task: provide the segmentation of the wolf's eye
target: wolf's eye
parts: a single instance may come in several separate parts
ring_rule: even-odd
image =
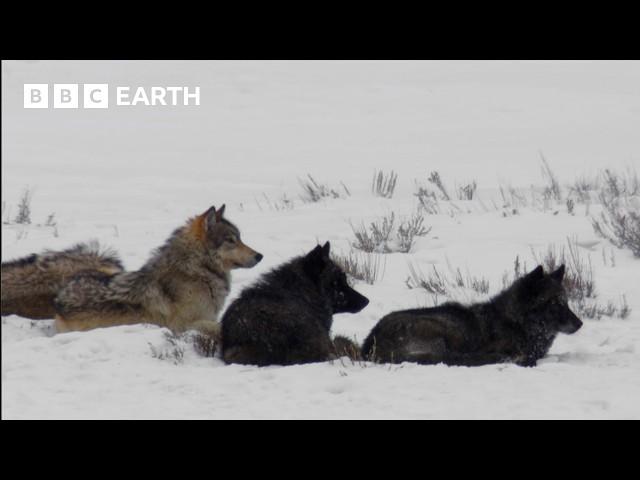
[[[226,237],[224,241],[227,243],[233,244],[236,243],[236,239],[233,237]]]

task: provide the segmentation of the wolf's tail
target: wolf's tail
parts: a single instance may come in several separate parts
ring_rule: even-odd
[[[12,261],[2,263],[1,272],[1,315],[15,314],[23,317],[35,319],[53,318],[55,314],[54,300],[59,290],[72,278],[79,273],[95,271],[110,275],[124,271],[122,264],[114,250],[102,249],[96,241],[84,244],[78,244],[66,250],[60,251],[46,251],[40,254],[35,254]]]
[[[333,354],[337,357],[348,356],[352,361],[362,360],[362,355],[359,346],[355,342],[348,338],[344,336],[340,335],[336,335],[332,340],[333,346]]]

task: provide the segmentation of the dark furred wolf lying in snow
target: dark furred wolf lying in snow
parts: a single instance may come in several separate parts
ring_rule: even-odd
[[[224,360],[228,363],[263,365],[287,365],[325,361],[358,349],[344,337],[338,337],[332,341],[330,335],[333,314],[345,312],[356,313],[363,309],[369,302],[367,298],[357,292],[348,285],[345,274],[329,257],[330,246],[328,242],[323,246],[316,246],[308,255],[297,257],[263,276],[257,283],[245,289],[226,311],[222,319],[222,351]]]
[[[475,366],[495,363],[514,362],[522,366],[535,366],[538,360],[546,355],[558,333],[574,334],[583,324],[570,309],[562,282],[565,271],[564,265],[550,274],[545,274],[541,266],[518,280],[510,287],[488,302],[475,304],[468,307],[455,303],[448,303],[437,307],[394,312],[381,319],[365,340],[362,349],[362,356],[381,362],[401,363],[405,361],[426,364],[444,363],[449,365]]]

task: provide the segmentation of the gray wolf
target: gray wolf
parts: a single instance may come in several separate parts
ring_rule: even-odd
[[[53,318],[55,314],[54,300],[61,288],[73,277],[84,271],[96,272],[107,276],[122,272],[123,268],[121,261],[113,251],[101,249],[97,242],[92,242],[88,244],[78,244],[64,251],[46,251],[40,254],[35,254],[16,260],[2,263],[1,270],[1,312],[2,316],[13,314],[32,319],[42,319]]]
[[[218,315],[230,290],[230,270],[237,268],[252,268],[264,257],[243,243],[238,228],[224,218],[225,205],[218,209],[212,207],[202,214],[190,219],[183,227],[176,229],[163,246],[157,249],[143,267],[137,271],[106,275],[100,272],[85,272],[75,277],[62,288],[55,300],[57,331],[89,330],[93,328],[136,323],[149,323],[167,327],[177,334],[193,328],[214,335],[219,332]]]
[[[566,272],[563,264],[559,269],[549,274],[545,274],[542,265],[516,281],[510,287],[487,302],[466,306],[456,303],[448,303],[437,307],[393,312],[380,320],[363,343],[362,352],[364,357],[380,362],[400,363],[405,361],[426,364],[442,363],[450,365],[475,366],[494,363],[513,362],[522,366],[535,366],[538,360],[546,355],[558,333],[572,334],[582,327],[582,321],[570,310],[562,281]]]
[[[334,314],[344,312],[355,313],[360,311],[369,303],[368,299],[349,286],[345,274],[329,257],[330,245],[328,241],[324,246],[317,246],[308,254],[295,258],[266,274],[255,284],[243,290],[238,298],[231,304],[222,317],[222,357],[228,363],[260,365],[287,365],[326,361],[347,350],[353,344],[341,336],[334,343],[329,336]]]

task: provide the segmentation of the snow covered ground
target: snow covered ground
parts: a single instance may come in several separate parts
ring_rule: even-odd
[[[640,260],[595,235],[590,220],[600,206],[578,204],[572,216],[563,203],[505,209],[499,188],[541,188],[540,151],[564,185],[607,169],[640,168],[640,62],[2,62],[2,261],[49,248],[54,249],[95,238],[119,251],[128,269],[140,268],[152,250],[190,216],[226,202],[228,218],[240,227],[245,242],[266,256],[256,268],[234,272],[232,296],[272,266],[311,249],[317,241],[331,240],[334,252],[349,252],[353,225],[370,222],[392,212],[401,217],[417,212],[416,182],[426,185],[429,172],[438,170],[450,189],[476,179],[479,200],[444,202],[441,214],[424,216],[431,233],[418,239],[411,252],[383,255],[384,277],[373,285],[358,282],[355,287],[372,301],[360,314],[335,316],[333,331],[362,340],[381,316],[395,309],[432,305],[435,299],[423,290],[406,287],[410,264],[423,270],[457,268],[488,279],[493,294],[501,289],[503,273],[512,270],[516,255],[533,268],[532,252],[576,238],[581,254],[592,261],[599,302],[620,302],[623,294],[632,312],[627,318],[588,319],[576,335],[558,337],[549,356],[533,369],[502,365],[471,368],[439,366],[354,364],[347,360],[292,367],[227,366],[217,359],[200,357],[186,340],[173,344],[158,326],[140,325],[54,335],[52,323],[10,316],[2,318],[2,418],[640,418]],[[104,110],[24,110],[22,103],[23,83],[104,83],[134,86],[201,86],[200,107],[115,107]],[[309,175],[334,187],[344,182],[351,196],[303,204],[299,179]],[[370,192],[375,169],[398,172],[398,185],[392,199],[378,198]],[[26,187],[32,192],[32,225],[14,225],[17,204]],[[489,296],[460,290],[458,301],[478,300]],[[284,197],[293,201],[293,208],[281,208]],[[53,213],[56,226],[44,225]]]

